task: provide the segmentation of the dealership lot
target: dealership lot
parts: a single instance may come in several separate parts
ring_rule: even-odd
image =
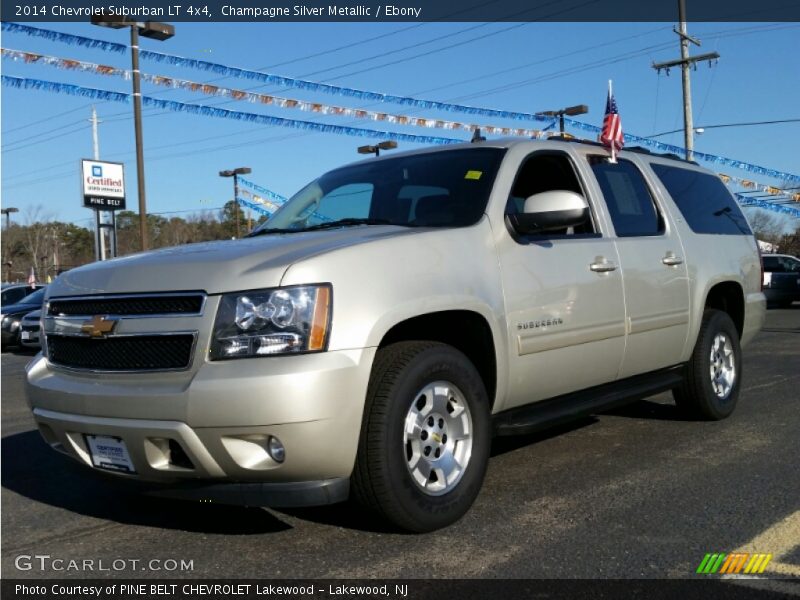
[[[8,353],[2,359],[2,568],[5,577],[473,577],[684,577],[692,575],[707,553],[754,552],[775,554],[765,572],[800,578],[800,460],[798,390],[800,386],[800,303],[790,309],[769,311],[765,329],[744,352],[745,378],[739,407],[730,419],[716,423],[681,421],[666,393],[615,411],[537,435],[496,440],[486,482],[474,508],[456,526],[419,537],[387,531],[350,505],[286,511],[187,503],[142,497],[113,485],[48,449],[35,430],[22,394],[23,370],[31,355]]]

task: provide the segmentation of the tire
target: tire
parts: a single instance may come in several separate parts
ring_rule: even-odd
[[[479,493],[487,466],[491,441],[489,402],[483,382],[475,367],[464,354],[447,345],[433,342],[413,341],[393,344],[378,351],[371,374],[356,463],[351,483],[354,498],[362,505],[398,527],[413,532],[426,532],[444,527],[456,521],[466,513]]]
[[[742,374],[741,361],[741,350],[738,333],[734,324],[728,314],[718,310],[707,309],[704,313],[700,330],[695,347],[687,367],[683,384],[672,392],[678,408],[687,415],[705,420],[720,420],[728,417],[735,409],[740,391]]]

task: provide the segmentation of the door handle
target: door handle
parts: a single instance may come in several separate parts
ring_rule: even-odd
[[[662,264],[669,266],[675,266],[679,265],[683,263],[683,259],[679,257],[670,254],[662,258]]]
[[[595,272],[600,273],[610,272],[616,270],[616,265],[610,262],[594,262],[589,265],[591,271]]]

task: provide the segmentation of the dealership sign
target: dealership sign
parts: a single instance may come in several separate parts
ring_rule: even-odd
[[[82,159],[82,181],[83,203],[85,207],[102,210],[121,210],[126,208],[125,201],[124,175],[122,163],[105,162]]]

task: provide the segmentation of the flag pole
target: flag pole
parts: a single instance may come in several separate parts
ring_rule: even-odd
[[[610,144],[611,154],[610,163],[615,164],[617,163],[616,156],[616,146],[614,141],[612,140]],[[609,99],[613,96],[612,81],[610,78],[608,81],[608,97]]]

